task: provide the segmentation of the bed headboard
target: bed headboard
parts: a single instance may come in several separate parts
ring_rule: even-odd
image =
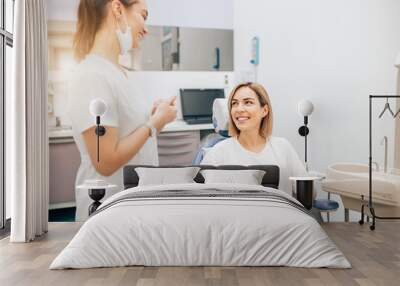
[[[262,170],[267,171],[262,180],[262,185],[266,187],[270,187],[278,189],[279,183],[279,167],[275,165],[253,165],[249,166],[231,165],[212,166],[210,165],[196,165],[196,167],[200,167],[201,170],[208,169],[233,170],[250,170],[248,169],[257,170]],[[138,185],[139,179],[138,175],[134,169],[138,167],[161,168],[169,168],[190,167],[188,166],[171,166],[173,165],[166,166],[162,166],[138,165],[128,165],[124,167],[123,172],[124,189],[135,187]],[[204,178],[199,172],[195,178],[195,182],[200,183],[204,183]]]

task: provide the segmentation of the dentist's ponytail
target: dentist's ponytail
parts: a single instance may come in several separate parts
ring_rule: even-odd
[[[83,59],[90,51],[92,49],[97,31],[99,30],[103,22],[107,15],[108,5],[111,5],[111,1],[119,1],[124,7],[128,7],[132,5],[137,1],[133,0],[80,0],[78,9],[77,18],[76,32],[74,36],[73,44],[74,48],[74,54],[75,58],[79,61]]]

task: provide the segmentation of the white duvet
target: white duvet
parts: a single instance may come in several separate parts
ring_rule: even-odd
[[[51,264],[50,269],[108,267],[134,265],[157,266],[280,266],[350,268],[350,264],[313,217],[290,205],[256,198],[186,198],[158,198],[124,201],[112,205],[89,218],[72,240]],[[256,189],[276,193],[295,201],[283,192],[275,189],[258,186],[223,184],[181,184],[179,185],[137,187],[119,193],[106,200],[99,209],[117,199],[132,192],[175,190],[204,190],[204,188],[214,188],[230,190]]]

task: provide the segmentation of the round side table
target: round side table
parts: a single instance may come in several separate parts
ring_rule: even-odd
[[[304,176],[302,177],[289,177],[289,179],[296,182],[296,197],[299,202],[303,204],[303,205],[306,209],[311,210],[313,205],[313,185],[315,180],[322,180],[323,178],[324,177],[310,176]]]
[[[88,189],[88,192],[89,196],[94,202],[89,206],[88,211],[89,216],[97,210],[97,209],[101,204],[100,200],[105,196],[106,189],[104,188],[91,188],[93,189]]]

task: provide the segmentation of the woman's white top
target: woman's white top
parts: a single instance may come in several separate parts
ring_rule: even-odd
[[[246,149],[239,143],[237,139],[232,137],[218,143],[207,152],[201,164],[206,165],[242,165],[246,166],[251,165],[277,165],[280,169],[280,179],[279,188],[292,196],[292,184],[288,177],[295,176],[301,176],[307,174],[305,167],[292,146],[286,139],[279,137],[270,137],[262,151],[258,152],[253,152]]]
[[[73,136],[79,150],[81,158],[81,164],[78,171],[76,179],[76,186],[84,184],[84,181],[88,179],[104,179],[107,183],[117,185],[117,188],[107,189],[105,197],[106,198],[119,191],[123,190],[123,172],[122,168],[118,169],[115,173],[107,177],[100,175],[95,169],[91,162],[82,134],[86,130],[96,125],[96,119],[89,111],[89,104],[94,99],[99,98],[105,101],[107,106],[107,111],[101,118],[101,125],[118,128],[120,138],[126,136],[146,122],[151,108],[147,102],[136,92],[132,82],[129,78],[129,73],[125,73],[111,62],[106,59],[96,55],[88,55],[84,60],[79,63],[72,76],[69,87],[69,99],[67,112],[72,123]],[[155,138],[149,138],[145,144],[128,164],[145,164],[158,165],[158,160],[157,143]],[[84,221],[88,216],[88,207],[93,202],[88,195],[88,191],[75,188],[76,208],[76,221]],[[102,155],[100,152],[100,162]]]

